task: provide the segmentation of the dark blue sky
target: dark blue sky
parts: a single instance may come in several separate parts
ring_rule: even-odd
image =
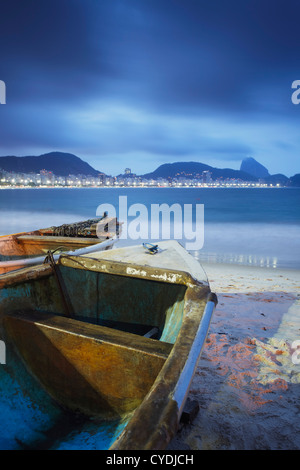
[[[267,167],[272,174],[281,172],[289,176],[300,172],[300,106],[292,103],[292,82],[300,79],[300,0],[236,0],[0,0],[0,79],[5,81],[7,89],[6,105],[0,105],[0,155],[37,155],[55,150],[74,153],[99,170],[111,174],[118,174],[128,167],[139,174],[154,170],[161,163],[179,161],[200,161],[213,166],[239,168],[242,159],[250,155]]]

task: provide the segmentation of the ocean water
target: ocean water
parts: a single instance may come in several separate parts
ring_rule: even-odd
[[[123,238],[118,243],[121,247],[130,244],[138,244],[146,241],[158,243],[161,239],[176,238],[201,262],[222,262],[273,268],[287,268],[300,269],[300,188],[294,188],[126,188],[41,188],[39,189],[5,189],[0,191],[0,234],[8,234],[72,222],[94,217],[103,209],[109,209],[111,216],[115,214],[123,223]],[[175,203],[177,212],[167,212],[166,220],[154,218],[152,208],[163,205],[169,210]],[[188,212],[189,207],[193,212]]]

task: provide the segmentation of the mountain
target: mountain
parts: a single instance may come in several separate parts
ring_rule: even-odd
[[[53,172],[56,176],[67,176],[71,174],[77,175],[78,174],[93,176],[97,176],[99,172],[78,157],[70,153],[58,152],[52,152],[38,156],[26,156],[22,157],[10,156],[6,156],[0,157],[0,169],[7,171],[11,171],[19,173],[39,173],[42,169]]]
[[[300,174],[297,174],[289,178],[283,174],[278,174],[270,175],[267,169],[257,161],[251,158],[243,160],[241,168],[246,168],[249,172],[243,170],[223,169],[216,168],[199,162],[179,162],[160,165],[157,169],[150,173],[141,176],[146,179],[153,179],[164,178],[164,179],[180,177],[195,178],[201,177],[203,171],[209,171],[213,180],[222,178],[224,179],[238,179],[244,181],[251,181],[256,182],[260,179],[269,184],[287,186],[300,187]],[[264,178],[260,175],[265,174]],[[248,173],[252,170],[252,174]],[[259,176],[254,176],[253,173]]]
[[[300,187],[300,173],[296,174],[292,177],[290,179],[291,186],[298,187]]]
[[[272,175],[267,176],[269,177],[263,178],[266,183],[271,184],[279,184],[283,186],[286,186],[290,184],[291,182],[291,178],[289,178],[286,176],[282,174],[276,174]]]
[[[196,178],[201,176],[203,171],[208,171],[211,173],[212,179],[220,178],[229,179],[239,179],[245,181],[257,181],[257,178],[252,176],[244,171],[225,168],[226,169],[220,169],[198,162],[177,162],[175,163],[164,164],[160,166],[153,172],[142,175],[142,177],[148,179],[184,177],[192,178]]]
[[[181,162],[162,164],[154,171],[140,176],[145,179],[172,178],[186,177],[187,178],[201,178],[204,171],[209,171],[213,180],[218,179],[238,179],[244,181],[258,181],[259,178],[270,184],[279,184],[285,186],[293,186],[300,187],[300,173],[289,178],[282,174],[270,175],[267,169],[253,158],[248,158],[243,160],[239,171],[227,168],[222,169],[216,168],[200,162]],[[59,176],[67,176],[71,174],[75,175],[98,176],[100,172],[96,170],[89,164],[73,154],[61,152],[51,152],[37,156],[26,156],[22,157],[10,156],[6,156],[0,157],[0,170],[19,173],[38,173],[42,170],[50,171]]]
[[[265,167],[254,159],[255,158],[249,157],[244,159],[243,158],[240,168],[240,170],[249,174],[257,178],[267,178],[270,176],[268,171],[266,167]]]

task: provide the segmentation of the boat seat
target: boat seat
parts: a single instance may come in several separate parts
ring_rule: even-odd
[[[8,339],[13,342],[30,371],[36,376],[50,395],[63,405],[73,409],[93,414],[108,414],[113,416],[133,410],[140,404],[150,389],[169,355],[173,345],[165,342],[94,324],[88,324],[78,320],[53,314],[34,311],[20,311],[3,317],[3,324]]]
[[[128,347],[142,351],[148,354],[152,354],[166,359],[172,348],[172,344],[152,339],[151,336],[155,335],[159,330],[155,327],[143,336],[96,324],[87,323],[82,321],[67,317],[50,313],[35,311],[25,311],[17,312],[10,315],[6,316],[6,322],[15,323],[25,323],[35,325],[43,330],[58,329],[66,334],[79,335],[85,337],[96,342],[116,344],[121,347]]]

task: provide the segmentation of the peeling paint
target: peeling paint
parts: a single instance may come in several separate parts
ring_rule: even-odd
[[[143,277],[147,276],[147,272],[143,270],[133,268],[129,267],[126,268],[126,273],[130,275],[134,275],[143,276]]]
[[[165,273],[163,274],[151,274],[151,277],[172,283],[176,283],[181,279],[181,275],[180,274],[170,273]]]

